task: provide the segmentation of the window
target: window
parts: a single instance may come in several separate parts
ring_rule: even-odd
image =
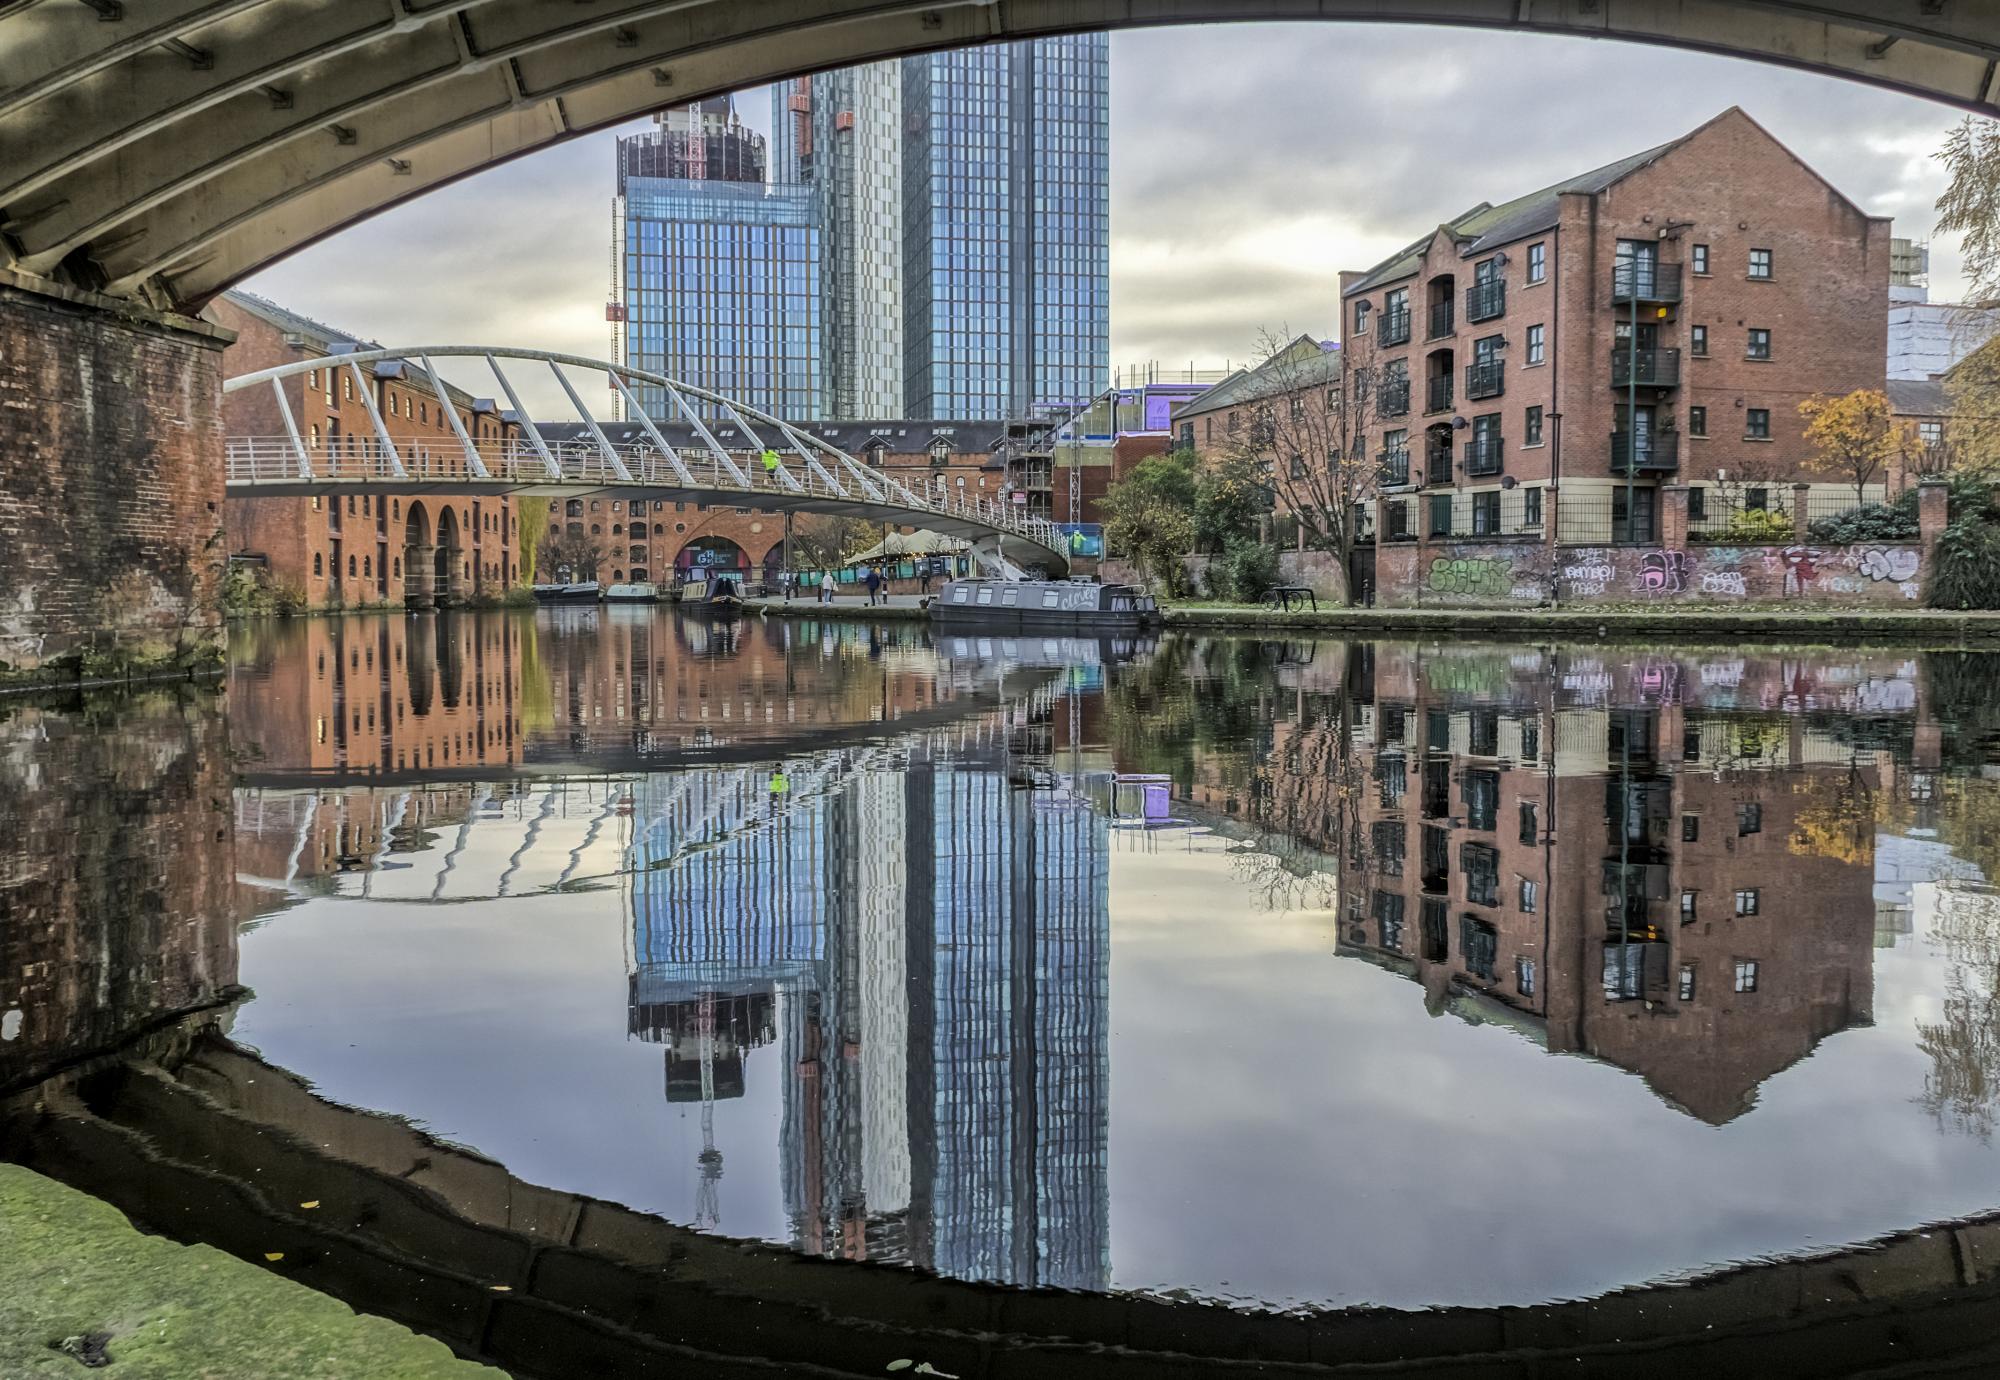
[[[1541,445],[1543,441],[1543,409],[1540,405],[1526,408],[1524,428],[1525,436],[1524,447],[1532,447]]]
[[[1372,304],[1365,300],[1355,303],[1355,331],[1357,336],[1364,336],[1368,333],[1372,308]]]
[[[1475,904],[1491,907],[1499,906],[1498,879],[1499,854],[1496,849],[1484,844],[1466,843],[1461,846],[1461,864],[1466,876],[1467,899]]]
[[[1705,244],[1693,244],[1691,250],[1691,267],[1694,274],[1706,276],[1709,272],[1709,246]]]
[[[1746,411],[1746,422],[1745,439],[1756,440],[1770,440],[1770,414],[1768,409],[1753,408]]]
[[[1435,494],[1430,497],[1429,510],[1429,536],[1449,536],[1451,531],[1453,502],[1451,494]]]
[[[1759,280],[1770,280],[1773,276],[1773,252],[1767,248],[1752,248],[1749,252],[1748,278]]]
[[[1519,842],[1533,846],[1538,840],[1537,804],[1532,801],[1520,801],[1519,806]]]
[[[1518,896],[1518,907],[1523,914],[1533,914],[1537,911],[1539,885],[1535,880],[1522,877],[1519,881]]]
[[[1761,804],[1757,802],[1746,802],[1738,805],[1738,837],[1761,833]]]
[[[1700,835],[1700,815],[1690,813],[1681,815],[1681,840],[1687,843],[1698,842]]]
[[[1528,364],[1533,365],[1542,363],[1547,357],[1545,352],[1546,334],[1541,326],[1529,326],[1528,331]]]
[[[1489,832],[1495,829],[1496,824],[1499,777],[1497,772],[1488,770],[1472,770],[1464,774],[1463,794],[1469,828]]]
[[[1527,281],[1531,284],[1543,282],[1546,277],[1546,242],[1535,242],[1528,247],[1527,274]]]
[[[1934,447],[1942,444],[1942,422],[1926,421],[1918,423],[1918,429],[1920,440],[1925,447]]]
[[[1746,357],[1752,360],[1767,361],[1771,359],[1771,334],[1768,328],[1749,328],[1748,333]]]
[[[1694,357],[1705,357],[1708,353],[1708,331],[1706,325],[1691,325],[1690,351]]]
[[[1705,502],[1705,489],[1699,486],[1690,488],[1688,495],[1688,514],[1690,521],[1699,522],[1706,521]]]
[[[1762,487],[1756,487],[1745,490],[1744,506],[1747,510],[1764,511],[1768,509],[1769,503],[1769,490]]]
[[[313,575],[316,577],[323,577],[323,559],[321,553],[315,553],[313,559]]]
[[[1706,424],[1706,407],[1700,405],[1690,406],[1688,428],[1690,435],[1698,437],[1706,437],[1707,433]]]
[[[357,574],[357,561],[355,556],[350,554],[348,557],[348,574],[351,578]]]
[[[1535,762],[1539,756],[1539,723],[1530,720],[1522,722],[1520,729],[1520,757],[1523,762]],[[1538,520],[1540,515],[1539,489],[1528,491],[1538,499],[1535,506]]]
[[[1422,956],[1426,962],[1443,962],[1448,956],[1448,926],[1447,903],[1442,897],[1425,896],[1421,902]]]
[[[1535,989],[1535,965],[1533,961],[1524,957],[1517,957],[1515,968],[1515,978],[1517,990],[1522,996],[1533,996]]]
[[[1497,931],[1494,926],[1470,914],[1461,915],[1461,952],[1465,968],[1474,975],[1490,981],[1496,977],[1494,969],[1497,956]]]
[[[1736,960],[1734,964],[1734,991],[1738,993],[1753,993],[1758,990],[1759,964],[1754,960]]]
[[[1473,756],[1498,756],[1499,709],[1491,707],[1477,707],[1468,711],[1468,750]]]
[[[1401,951],[1406,902],[1403,896],[1383,891],[1375,891],[1372,898],[1373,914],[1377,924],[1380,946],[1386,949]]]
[[[1498,535],[1500,531],[1500,490],[1491,490],[1472,494],[1473,535]]]
[[[1399,821],[1379,821],[1371,825],[1371,845],[1377,870],[1384,877],[1402,877],[1406,851],[1405,828]],[[1403,776],[1401,759],[1397,757],[1395,777],[1399,784]],[[1390,778],[1385,775],[1381,783],[1386,793]]]
[[[1683,1001],[1691,1001],[1696,993],[1696,967],[1690,963],[1680,965],[1678,977],[1678,1000]]]
[[[1760,891],[1753,889],[1737,889],[1734,894],[1734,914],[1739,917],[1756,916],[1760,914]]]

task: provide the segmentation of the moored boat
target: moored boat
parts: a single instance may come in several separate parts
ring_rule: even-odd
[[[1002,629],[1056,629],[1101,632],[1132,632],[1159,624],[1160,617],[1155,598],[1138,586],[1078,581],[972,579],[950,580],[930,603],[931,619],[943,625]]]
[[[658,587],[648,582],[614,584],[605,589],[603,596],[606,602],[635,603],[651,603],[658,602],[661,596]]]
[[[569,603],[586,602],[596,602],[600,595],[600,584],[595,581],[566,583],[538,584],[531,587],[537,602]]]

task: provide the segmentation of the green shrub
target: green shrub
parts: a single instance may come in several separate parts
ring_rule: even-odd
[[[1260,601],[1279,580],[1279,555],[1275,548],[1254,540],[1240,538],[1230,542],[1219,560],[1211,563],[1211,571],[1219,566],[1224,572],[1219,582],[1224,596],[1244,604]]]
[[[1720,534],[1724,540],[1752,544],[1776,544],[1792,541],[1794,534],[1794,525],[1790,516],[1780,511],[1746,509],[1734,515]]]
[[[2000,610],[2000,527],[1981,520],[1954,521],[1941,535],[1934,556],[1926,601],[1931,607],[1961,610]]]
[[[1808,530],[1814,540],[1831,544],[1851,544],[1865,542],[1912,540],[1918,536],[1919,526],[1916,510],[1916,496],[1913,490],[1889,504],[1866,504],[1838,515],[1821,518],[1810,523]]]

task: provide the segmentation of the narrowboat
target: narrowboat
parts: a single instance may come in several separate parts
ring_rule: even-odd
[[[1106,633],[1135,632],[1159,624],[1160,617],[1155,598],[1138,586],[1073,580],[1058,581],[969,578],[949,581],[930,603],[931,620],[945,627],[988,628],[1002,631],[1048,629]]]
[[[686,580],[680,587],[679,605],[684,611],[733,616],[741,611],[743,604],[741,580],[731,574],[723,574],[711,579],[698,576]]]
[[[538,602],[572,603],[597,602],[600,596],[601,588],[597,581],[566,583],[536,584],[531,589]]]
[[[654,603],[659,601],[660,593],[657,587],[649,582],[613,584],[606,589],[603,596],[606,602],[632,603]]]

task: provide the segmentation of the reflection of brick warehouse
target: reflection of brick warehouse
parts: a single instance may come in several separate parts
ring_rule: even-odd
[[[638,733],[730,735],[804,725],[857,726],[933,707],[954,697],[953,686],[927,655],[904,662],[891,650],[879,658],[823,655],[818,646],[788,650],[799,631],[781,620],[751,620],[722,626],[691,620],[606,617],[572,625],[557,622],[539,627],[539,646],[559,730],[595,738],[629,738]]]
[[[230,765],[223,723],[210,704],[144,696],[121,706],[115,720],[81,720],[20,705],[0,717],[0,1035],[0,1086],[49,1062],[109,1047],[156,1019],[209,1000],[237,980],[236,930],[240,897],[228,813]]]
[[[521,685],[524,638],[534,636],[533,624],[513,619],[470,620],[418,619],[324,620],[293,620],[258,632],[274,641],[268,657],[254,647],[232,664],[231,681],[257,682],[256,692],[232,697],[231,725],[236,747],[265,772],[331,771],[373,773],[517,764],[522,756]]]
[[[360,495],[230,499],[225,502],[225,535],[231,555],[262,558],[274,583],[303,591],[311,605],[429,605],[434,597],[450,602],[506,588],[518,580],[514,502],[510,498],[446,499],[387,488]],[[429,382],[400,360],[369,365],[317,369],[281,381],[294,423],[307,446],[372,450],[379,444],[368,400],[405,461],[464,473],[463,448]],[[239,376],[350,348],[373,346],[246,293],[229,292],[214,301],[209,313],[239,336],[225,353],[225,374]],[[259,385],[228,395],[224,401],[224,423],[230,438],[289,438],[289,430],[270,387]],[[497,443],[519,434],[519,427],[492,404],[446,384],[452,408],[474,444]]]
[[[1673,706],[1557,710],[1523,679],[1518,693],[1442,694],[1411,678],[1374,706],[1346,816],[1352,823],[1341,851],[1341,945],[1417,978],[1435,1005],[1527,1022],[1551,1051],[1584,1051],[1641,1074],[1664,1098],[1717,1124],[1746,1110],[1757,1086],[1831,1034],[1872,1018],[1872,767],[1816,760],[1798,722]],[[1723,765],[1714,747],[1752,724],[1777,734],[1777,751],[1758,751],[1750,768]],[[1291,787],[1280,774],[1268,794],[1282,797]]]
[[[661,499],[647,492],[610,489],[600,496],[562,501],[550,521],[563,523],[572,534],[600,540],[608,566],[598,573],[615,581],[667,580],[671,571],[698,565],[742,571],[774,571],[782,567],[783,515]],[[1005,467],[994,448],[1006,428],[998,422],[892,421],[821,423],[800,428],[911,488],[944,488],[953,494],[998,499],[1005,481]],[[713,463],[690,423],[664,424],[659,429],[699,478]],[[718,423],[710,429],[741,467],[756,467],[756,460],[739,449],[752,443],[732,424]],[[637,422],[606,422],[601,429],[614,446],[645,446],[649,438]],[[539,429],[548,440],[589,444],[593,439],[582,423],[542,423]],[[795,453],[780,449],[784,465],[795,470],[801,463]],[[778,438],[760,433],[758,439],[777,445]]]

